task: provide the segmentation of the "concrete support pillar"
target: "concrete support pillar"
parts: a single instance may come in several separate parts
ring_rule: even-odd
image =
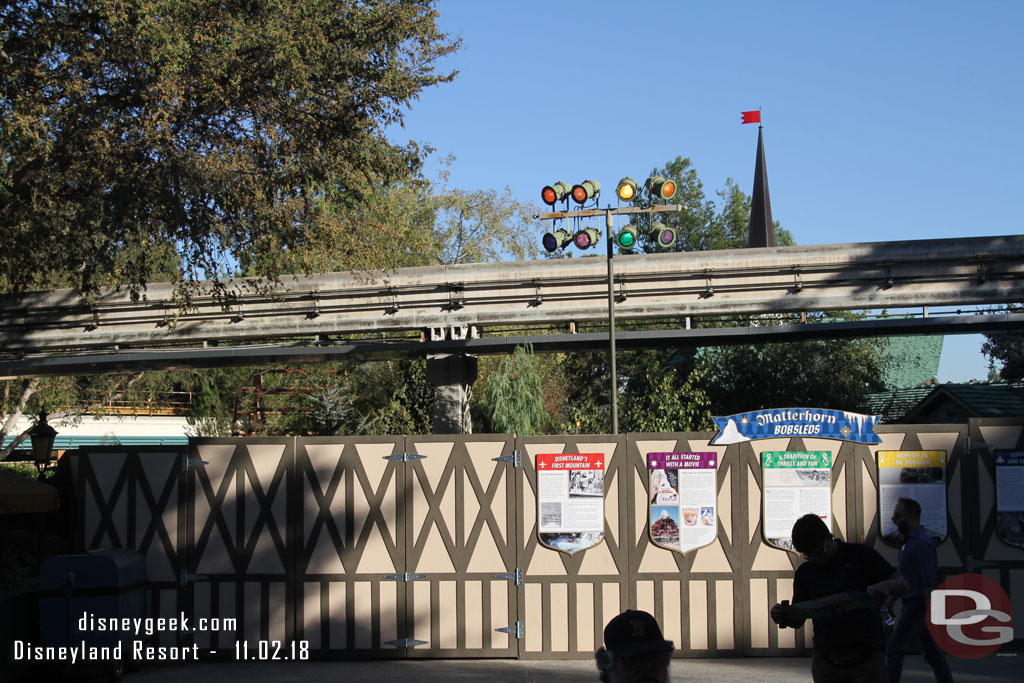
[[[472,432],[469,402],[472,384],[477,379],[477,357],[469,354],[441,354],[428,356],[426,362],[426,372],[428,380],[434,386],[434,398],[432,416],[434,434],[468,434]]]

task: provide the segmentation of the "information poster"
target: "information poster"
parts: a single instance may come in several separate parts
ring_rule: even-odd
[[[1024,450],[995,450],[994,455],[997,492],[997,533],[1000,540],[1010,545],[1024,548]]]
[[[893,545],[900,546],[901,538],[891,517],[899,497],[915,499],[922,508],[921,525],[940,541],[947,535],[946,467],[947,457],[946,451],[878,451],[879,481],[879,509],[880,529],[883,539]]]
[[[794,550],[791,537],[792,528],[797,519],[809,513],[817,514],[831,529],[831,479],[832,453],[828,451],[785,451],[781,452],[762,452],[763,535],[767,543],[788,550]]]
[[[538,531],[540,542],[548,547],[570,554],[595,546],[603,540],[604,520],[604,454],[594,453],[562,453],[558,454],[540,454],[536,455],[538,515]]]
[[[715,452],[672,452],[668,453],[649,453],[647,459],[650,481],[650,504],[649,531],[652,542],[661,547],[684,553],[711,544],[717,536],[717,484],[716,477],[718,457]]]

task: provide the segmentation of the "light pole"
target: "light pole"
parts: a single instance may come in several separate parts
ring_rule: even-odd
[[[629,215],[650,213],[679,212],[686,208],[681,203],[663,206],[610,208],[555,212],[538,215],[534,218],[541,220],[553,220],[575,218],[595,217],[603,214],[605,218],[607,248],[608,302],[610,393],[611,433],[618,435],[617,375],[616,354],[614,298],[613,235],[613,216],[618,215]],[[544,240],[545,247],[550,251],[561,248],[563,240],[556,238],[554,233],[549,233]],[[570,240],[564,239],[566,247]],[[659,246],[664,246],[656,239]],[[675,194],[674,187],[671,194]]]
[[[612,230],[613,226],[613,213],[610,205],[606,210],[605,219],[607,238],[607,257],[609,325],[610,389],[610,405],[612,429],[612,434],[617,436],[618,432],[617,376],[615,326],[614,293],[613,244]]]

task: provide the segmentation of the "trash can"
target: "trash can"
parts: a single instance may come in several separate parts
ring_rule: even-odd
[[[100,549],[81,554],[56,556],[46,561],[40,569],[40,632],[38,653],[44,661],[52,662],[65,675],[88,677],[104,675],[111,681],[122,680],[125,664],[132,664],[133,641],[145,639],[145,632],[137,634],[135,625],[147,617],[147,581],[144,557],[137,551],[121,549]]]

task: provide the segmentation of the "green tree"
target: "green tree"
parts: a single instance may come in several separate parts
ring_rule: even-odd
[[[651,171],[651,176],[660,176],[677,184],[676,195],[665,203],[685,206],[679,213],[663,213],[637,217],[636,221],[645,231],[656,221],[676,230],[677,238],[673,251],[698,251],[743,248],[747,246],[749,225],[750,199],[731,178],[727,178],[725,187],[717,191],[718,203],[707,197],[702,183],[689,158],[677,157],[664,166]],[[776,243],[780,246],[793,245],[792,236],[775,221]],[[658,250],[646,233],[640,239],[640,250],[649,252]],[[633,204],[639,206],[652,206],[647,194],[641,190]]]
[[[45,409],[50,423],[78,423],[87,415],[98,417],[126,410],[146,411],[156,401],[174,392],[189,391],[188,382],[182,382],[182,372],[137,372],[94,376],[30,378],[0,381],[0,444],[13,434],[14,438],[0,453],[0,460],[14,449],[20,447],[27,437],[27,430],[14,435],[15,422],[23,415],[34,416]]]
[[[234,429],[234,419],[232,397],[237,383],[243,380],[243,371],[236,368],[212,368],[199,371],[193,371],[188,374],[184,384],[193,390],[193,398],[186,420],[187,426],[186,431],[190,436],[213,437],[223,437],[232,436]]]
[[[788,344],[762,344],[696,349],[625,351],[617,353],[620,431],[667,431],[712,429],[710,417],[760,408],[808,405],[856,410],[864,406],[864,394],[881,386],[880,343],[872,340],[839,340]],[[705,194],[703,185],[688,158],[679,157],[651,173],[677,182],[677,194],[670,202],[685,205],[681,212],[638,217],[635,222],[645,229],[658,220],[677,231],[676,252],[746,248],[751,200],[730,178],[712,201]],[[565,357],[562,364],[566,394],[563,428],[571,432],[606,432],[611,428],[608,353],[590,352]],[[689,322],[696,327],[747,324],[751,321],[694,319]],[[776,244],[793,245],[792,235],[775,222]],[[655,251],[655,246],[647,235],[642,235],[640,251]],[[683,320],[661,320],[662,327],[683,326]],[[619,329],[639,329],[641,322],[619,323]],[[765,326],[783,321],[773,318],[760,318],[757,323]],[[651,205],[643,192],[635,204]]]
[[[320,272],[328,262],[362,268],[393,267],[396,254],[384,237],[395,236],[390,219],[365,208],[383,187],[405,180],[420,167],[424,150],[415,144],[393,145],[383,130],[402,121],[404,109],[426,87],[452,80],[454,73],[436,72],[436,62],[460,45],[438,30],[432,1],[401,0],[213,3],[202,0],[135,0],[113,3],[100,0],[15,0],[0,11],[0,32],[5,64],[0,66],[0,217],[6,248],[0,252],[0,292],[67,284],[88,292],[107,285],[126,285],[136,294],[172,264],[183,301],[201,280],[229,275],[240,262],[250,274],[271,279],[287,272]]]
[[[809,407],[855,411],[867,410],[866,393],[882,390],[882,361],[876,340],[859,339],[855,340],[822,340],[802,342],[710,347],[701,350],[700,363],[705,372],[703,386],[717,415],[730,415],[746,411],[779,407]]]
[[[982,352],[989,360],[992,367],[998,362],[1001,366],[998,371],[998,377],[1003,380],[1013,382],[1021,381],[1024,377],[1024,332],[1016,331],[985,334],[986,339],[982,346]],[[1014,312],[1021,312],[1022,307],[1016,306],[1010,309]]]
[[[482,408],[489,431],[524,436],[539,434],[549,419],[545,406],[541,377],[536,365],[532,346],[517,346],[512,354],[504,357],[498,364],[497,368],[487,376],[484,382]]]
[[[457,189],[447,189],[432,197],[437,211],[434,235],[438,245],[438,262],[444,264],[473,263],[504,260],[511,256],[518,260],[536,258],[538,250],[536,237],[539,231],[539,223],[531,218],[539,212],[535,206],[514,200],[510,189],[506,187],[503,193],[492,190],[465,191]]]

